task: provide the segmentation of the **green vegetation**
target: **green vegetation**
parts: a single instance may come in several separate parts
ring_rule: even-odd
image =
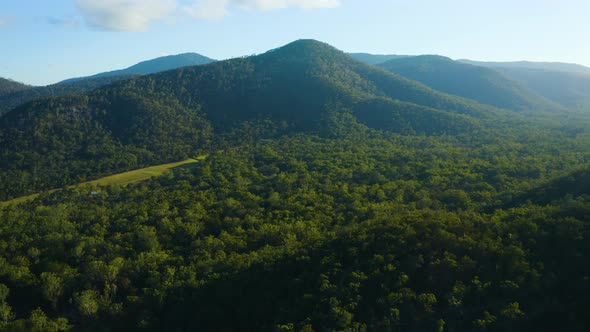
[[[95,180],[81,183],[75,186],[85,186],[90,187],[114,185],[118,185],[122,186],[146,180],[157,176],[161,176],[169,172],[173,169],[180,167],[193,167],[193,165],[206,157],[202,156],[195,159],[189,159],[179,162],[170,163],[138,169],[108,176]],[[20,197],[8,201],[0,202],[0,207],[12,204],[17,204],[29,201],[37,198],[40,194],[34,194],[26,196]],[[57,189],[48,191],[50,193],[54,193]]]
[[[166,99],[154,100],[126,93],[105,97],[101,95],[64,97],[59,99],[48,99],[34,102],[6,115],[0,119],[0,199],[5,200],[45,190],[52,189],[87,181],[116,173],[179,160],[202,154],[204,147],[208,147],[211,131],[210,125],[195,112]]]
[[[492,69],[457,62],[445,57],[432,55],[424,55],[391,60],[379,65],[380,67],[408,78],[422,83],[434,89],[451,94],[471,99],[489,105],[514,110],[542,111],[559,110],[561,107],[538,95],[523,85],[512,80]]]
[[[165,164],[161,165],[153,166],[117,174],[109,176],[99,179],[82,183],[79,185],[96,186],[121,185],[126,185],[146,180],[153,177],[165,174],[175,168],[181,167],[188,168],[192,167],[200,160],[202,160],[206,157],[200,157],[196,159],[189,159],[179,162]]]
[[[304,39],[258,56],[213,63],[120,81],[87,94],[38,100],[22,106],[0,118],[0,198],[5,200],[50,188],[64,188],[0,206],[0,331],[568,331],[590,330],[585,314],[590,304],[590,149],[588,112],[575,113],[576,121],[563,121],[557,113],[523,116],[514,109],[504,110],[440,92],[382,69],[365,65],[325,44]],[[196,156],[207,155],[202,161],[170,164],[109,177],[104,176]]]
[[[40,87],[32,87],[9,93],[0,96],[0,116],[24,104],[38,99],[73,94],[78,94],[85,93],[120,80],[128,79],[133,77],[136,75],[122,75],[120,76],[115,76],[101,77],[93,79],[87,79],[79,81],[54,84]]]
[[[479,121],[484,120],[494,126],[501,111],[467,100],[440,93],[418,83],[360,63],[326,44],[303,40],[258,56],[184,68],[115,83],[86,95],[43,99],[22,106],[0,118],[0,199],[5,200],[44,190],[65,186],[124,171],[187,158],[202,153],[211,148],[220,148],[240,142],[246,137],[274,137],[287,133],[304,132],[330,135],[356,121],[391,132],[433,135],[466,133],[480,130]]]
[[[583,316],[590,293],[587,283],[590,229],[586,217],[590,211],[589,193],[567,197],[558,196],[547,205],[511,203],[509,194],[535,188],[579,161],[574,152],[570,157],[539,155],[534,151],[545,143],[530,143],[530,148],[514,143],[471,146],[451,138],[369,134],[374,138],[326,139],[306,134],[269,140],[216,152],[192,169],[177,169],[174,173],[126,187],[113,186],[101,187],[97,196],[88,196],[88,189],[65,189],[1,211],[0,245],[4,249],[0,261],[0,279],[7,289],[5,329],[12,330],[35,325],[39,315],[56,326],[73,326],[79,331],[126,330],[198,330],[217,331],[248,330],[433,330],[490,331],[585,330]]]

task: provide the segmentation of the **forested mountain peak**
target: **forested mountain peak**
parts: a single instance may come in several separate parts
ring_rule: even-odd
[[[215,60],[197,53],[181,53],[183,54],[164,56],[149,60],[143,61],[124,69],[116,70],[100,73],[86,77],[74,78],[62,81],[61,83],[73,82],[85,79],[124,75],[142,75],[151,74],[163,71],[175,69],[188,66],[199,65],[214,62]]]
[[[326,43],[311,39],[300,39],[278,48],[269,51],[256,57],[257,58],[263,61],[279,61],[283,63],[289,62],[293,63],[298,62],[305,62],[312,63],[317,60],[334,62],[341,61],[350,61],[351,59],[347,54]]]
[[[214,62],[215,60],[197,53],[183,53],[181,54],[165,56],[141,62],[126,69],[127,71],[140,74],[153,73],[183,67],[185,66],[198,65]]]

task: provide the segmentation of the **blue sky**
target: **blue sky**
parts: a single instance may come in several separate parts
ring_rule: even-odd
[[[329,43],[343,51],[389,54],[439,54],[451,57],[494,61],[517,60],[572,62],[590,66],[590,18],[590,1],[584,0],[321,0],[0,0],[0,76],[35,85],[45,85],[69,78],[127,67],[140,61],[168,54],[195,52],[218,59],[261,53],[300,38],[313,38]]]

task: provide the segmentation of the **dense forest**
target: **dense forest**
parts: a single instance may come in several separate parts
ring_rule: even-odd
[[[308,135],[261,141],[213,153],[194,170],[185,170],[135,186],[63,190],[22,205],[6,207],[2,212],[0,276],[5,294],[2,314],[8,330],[39,326],[46,330],[132,330],[222,331],[245,330],[375,330],[463,330],[467,331],[582,330],[588,325],[581,318],[590,298],[588,279],[590,198],[587,191],[570,193],[568,186],[557,178],[561,168],[585,161],[574,157],[548,159],[518,145],[484,145],[472,148],[452,138],[418,138],[368,131],[355,138],[326,139]],[[519,204],[510,196],[538,190],[546,178],[552,178],[550,203],[529,199]],[[571,172],[575,182],[588,180],[587,172]],[[588,162],[588,154],[578,156]]]
[[[321,42],[299,41],[261,55],[190,67],[120,81],[84,94],[41,99],[20,106],[0,118],[0,201],[42,191],[36,199],[0,204],[0,331],[574,331],[587,331],[590,325],[584,317],[590,302],[590,110],[545,109],[535,113],[451,95],[381,68],[366,65]],[[67,187],[76,183],[117,172],[197,156],[207,156],[201,162],[143,182],[127,185]],[[518,88],[508,94],[521,101]]]

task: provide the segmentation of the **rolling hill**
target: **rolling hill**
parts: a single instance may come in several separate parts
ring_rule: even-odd
[[[512,110],[549,110],[561,108],[559,106],[540,96],[523,85],[494,70],[487,68],[454,61],[449,58],[435,55],[424,55],[390,60],[379,65],[380,67],[413,80],[420,82],[434,89],[451,94],[471,99],[481,103]]]

